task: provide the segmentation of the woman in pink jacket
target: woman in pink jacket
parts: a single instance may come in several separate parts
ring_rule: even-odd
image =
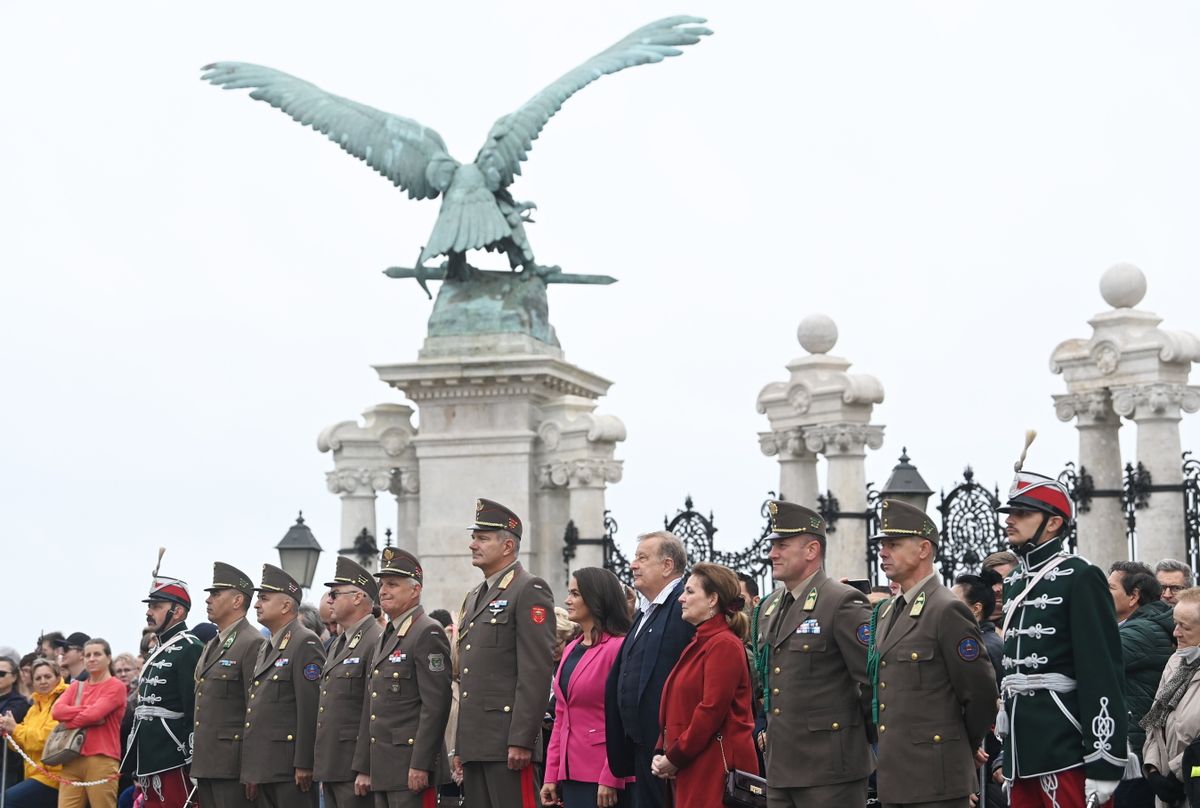
[[[566,808],[610,808],[625,804],[623,797],[624,780],[613,776],[607,762],[605,724],[605,684],[631,624],[621,583],[610,571],[589,567],[577,570],[570,579],[565,605],[570,619],[581,626],[583,633],[566,647],[552,686],[556,702],[555,728],[548,747],[541,798],[545,806],[561,804]]]

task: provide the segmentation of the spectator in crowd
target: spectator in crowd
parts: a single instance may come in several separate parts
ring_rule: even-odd
[[[987,618],[993,613],[996,597],[991,585],[980,576],[965,573],[957,578],[953,587],[953,592],[971,611],[979,627],[985,649],[995,672],[997,687],[1003,678],[1004,672],[1002,661],[1003,653],[1003,641],[996,630],[996,626]]]
[[[33,702],[28,711],[19,722],[11,712],[0,713],[0,729],[12,736],[14,740],[37,765],[41,766],[41,754],[46,740],[57,723],[51,715],[51,707],[67,686],[62,680],[57,662],[37,657],[31,667],[34,684]],[[24,763],[24,780],[9,788],[5,794],[5,808],[55,808],[58,801],[58,783],[29,763]],[[60,772],[61,766],[45,767],[52,774]]]
[[[452,619],[448,610],[439,608],[429,612],[429,616],[440,624],[444,628],[452,624]]]
[[[30,707],[30,701],[21,694],[18,687],[20,674],[18,661],[8,656],[0,656],[0,715],[12,715],[16,722],[22,721]],[[0,786],[7,788],[21,781],[22,777],[22,761],[19,755],[6,745],[4,751],[7,756],[7,779]]]
[[[113,662],[114,672],[116,677],[123,682],[131,693],[136,690],[137,681],[140,668],[137,663],[136,658],[130,652],[122,652],[115,657]]]
[[[581,626],[570,618],[567,609],[556,606],[554,610],[555,616],[555,643],[552,658],[556,667],[561,659],[567,644],[580,635],[582,631]]]
[[[1000,579],[999,583],[992,583],[995,596],[995,605],[992,613],[988,617],[988,621],[996,625],[1002,624],[1003,618],[1003,582],[1019,564],[1019,560],[1016,554],[1010,551],[1002,551],[989,554],[982,563],[982,570],[994,572]]]
[[[328,642],[329,634],[318,610],[313,604],[305,602],[299,605],[297,612],[297,616],[303,626],[314,633],[321,640],[323,651]]]
[[[1140,758],[1145,740],[1145,732],[1138,723],[1150,708],[1164,668],[1175,650],[1173,635],[1175,628],[1170,605],[1161,599],[1162,593],[1158,581],[1147,565],[1132,561],[1118,561],[1111,565],[1108,580],[1118,623],[1123,656],[1126,700],[1129,717],[1128,739],[1130,750]],[[1153,794],[1146,780],[1141,777],[1123,780],[1114,794],[1114,808],[1138,808],[1152,805]]]
[[[1174,607],[1175,637],[1179,646],[1166,665],[1152,705],[1141,720],[1141,727],[1146,733],[1143,772],[1161,807],[1184,804],[1184,784],[1191,774],[1182,770],[1183,751],[1200,735],[1200,589],[1190,588],[1179,593]]]
[[[747,614],[751,614],[753,609],[758,606],[761,600],[759,583],[756,578],[744,572],[736,572],[739,582],[739,591],[745,602]]]
[[[661,753],[654,757],[651,770],[656,777],[675,780],[674,804],[690,808],[721,808],[726,770],[737,769],[758,774],[758,763],[752,735],[754,724],[752,709],[749,669],[745,662],[744,642],[749,628],[736,575],[726,567],[705,562],[695,565],[680,597],[682,619],[697,629],[665,683],[660,707]]]
[[[319,602],[319,615],[324,631],[324,639],[323,644],[327,654],[330,649],[337,638],[339,630],[337,621],[333,613],[333,603],[326,597],[322,597]]]
[[[70,682],[78,680],[86,680],[90,675],[84,660],[84,647],[90,639],[88,635],[82,632],[74,632],[67,637],[61,654],[60,665],[63,672],[65,681]]]
[[[623,586],[628,611],[632,620],[636,615],[638,611],[638,592],[632,587],[627,584]]]
[[[71,728],[87,728],[80,756],[63,765],[62,776],[71,781],[97,783],[89,786],[60,785],[58,808],[115,808],[117,796],[117,774],[122,752],[120,745],[120,724],[126,707],[127,687],[112,675],[112,652],[108,642],[97,637],[85,640],[82,656],[88,675],[87,680],[75,680],[55,702],[51,711],[53,718]]]
[[[1189,564],[1173,559],[1167,558],[1159,561],[1155,568],[1155,576],[1162,589],[1162,599],[1172,606],[1177,602],[1177,597],[1180,592],[1194,586],[1193,572]]]
[[[151,629],[143,629],[142,638],[139,644],[139,673],[140,671],[140,666],[144,664],[151,654],[157,645],[158,639],[157,635]]]
[[[651,772],[651,765],[660,734],[659,715],[663,687],[680,654],[695,633],[695,626],[682,619],[680,598],[684,588],[683,574],[687,561],[683,542],[667,530],[640,535],[631,566],[632,582],[643,600],[607,681],[605,711],[607,752],[610,769],[616,777],[637,777],[633,790],[636,808],[662,808],[666,797],[664,783]]]
[[[37,662],[37,652],[25,654],[20,660],[20,681],[18,685],[20,692],[23,696],[30,696],[34,695],[34,663]]]
[[[63,634],[57,631],[44,632],[38,639],[38,653],[41,657],[52,661],[59,662],[60,657],[66,646],[66,640]]]
[[[552,735],[547,751],[545,776],[541,794],[543,804],[549,806],[560,804],[567,808],[605,808],[627,805],[624,795],[625,780],[613,775],[607,762],[604,743],[605,719],[605,684],[631,624],[622,586],[612,572],[596,567],[578,569],[570,579],[565,604],[569,624],[580,629],[579,636],[571,640],[565,650],[552,683],[556,730]]]

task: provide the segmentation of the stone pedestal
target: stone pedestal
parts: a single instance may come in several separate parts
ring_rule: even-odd
[[[602,536],[604,486],[620,478],[620,463],[612,458],[616,442],[625,439],[624,426],[614,417],[594,414],[597,399],[606,392],[611,382],[565,361],[559,348],[521,334],[428,337],[417,362],[376,366],[381,379],[401,391],[418,406],[420,427],[412,442],[419,478],[405,502],[415,509],[415,548],[425,568],[425,604],[457,611],[466,592],[478,581],[480,572],[470,565],[469,532],[477,496],[493,499],[515,510],[526,523],[520,556],[527,567],[550,582],[558,600],[566,580],[562,539],[567,520],[574,519],[582,536]]]
[[[884,401],[883,385],[873,375],[848,373],[851,362],[828,353],[837,343],[837,326],[830,318],[820,314],[807,316],[798,327],[798,340],[808,354],[788,362],[789,380],[767,384],[758,395],[757,410],[767,416],[771,430],[758,434],[761,452],[777,458],[780,469],[779,493],[786,499],[816,509],[820,492],[817,474],[817,458],[823,454],[828,460],[827,490],[837,499],[841,514],[827,546],[826,571],[835,577],[861,577],[866,569],[866,509],[865,448],[879,449],[882,445],[884,427],[870,424],[874,404]]]
[[[1090,475],[1094,489],[1103,492],[1120,492],[1124,483],[1118,432],[1121,425],[1107,390],[1093,390],[1089,392],[1054,396],[1057,417],[1065,422],[1075,419],[1079,437],[1079,469]],[[1122,501],[1119,496],[1098,496],[1091,500],[1088,511],[1078,513],[1079,538],[1087,547],[1087,558],[1106,570],[1112,562],[1129,558]]]
[[[1153,485],[1178,485],[1182,480],[1179,423],[1182,413],[1200,410],[1200,391],[1186,384],[1193,363],[1200,360],[1200,340],[1192,333],[1160,329],[1161,317],[1136,308],[1146,293],[1146,279],[1141,270],[1130,264],[1118,264],[1105,271],[1100,283],[1101,294],[1112,310],[1098,314],[1089,321],[1093,331],[1091,338],[1067,340],[1056,347],[1051,358],[1051,371],[1063,374],[1069,393],[1055,398],[1056,412],[1062,421],[1075,418],[1080,440],[1080,464],[1091,474],[1097,490],[1122,488],[1122,466],[1117,438],[1120,417],[1133,419],[1137,426],[1137,460],[1150,472]],[[1137,512],[1136,559],[1152,564],[1165,557],[1181,558],[1186,555],[1182,494],[1170,491],[1151,491],[1147,509]],[[1079,552],[1101,565],[1129,557],[1120,499],[1093,498],[1091,514],[1080,514]]]

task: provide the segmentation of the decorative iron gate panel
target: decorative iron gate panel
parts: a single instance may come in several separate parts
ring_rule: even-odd
[[[968,465],[963,472],[964,481],[942,496],[938,508],[942,522],[941,537],[936,558],[944,583],[949,587],[959,574],[978,573],[984,558],[994,552],[1006,549],[1005,534],[995,509],[1000,505],[998,488],[990,491],[980,483],[975,482],[973,469]]]

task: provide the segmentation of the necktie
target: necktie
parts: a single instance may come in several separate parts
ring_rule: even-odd
[[[486,581],[482,584],[477,596],[475,605],[474,612],[480,611],[487,603],[487,596],[489,589],[489,587]]]
[[[334,645],[334,650],[332,656],[336,657],[340,655],[347,641],[345,633],[342,633]]]
[[[207,667],[213,660],[215,650],[222,644],[219,635],[211,640],[205,654],[203,666]]]
[[[395,627],[393,621],[389,620],[381,639],[380,649],[382,650],[387,644],[389,639],[395,632]]]
[[[795,598],[789,589],[782,597],[780,610],[775,623],[775,633],[777,637],[781,636],[781,632],[786,632],[791,629],[786,625],[787,615],[791,607],[795,602]]]
[[[887,627],[887,633],[890,634],[900,614],[904,609],[906,605],[906,601],[903,595],[899,595],[894,603]]]

